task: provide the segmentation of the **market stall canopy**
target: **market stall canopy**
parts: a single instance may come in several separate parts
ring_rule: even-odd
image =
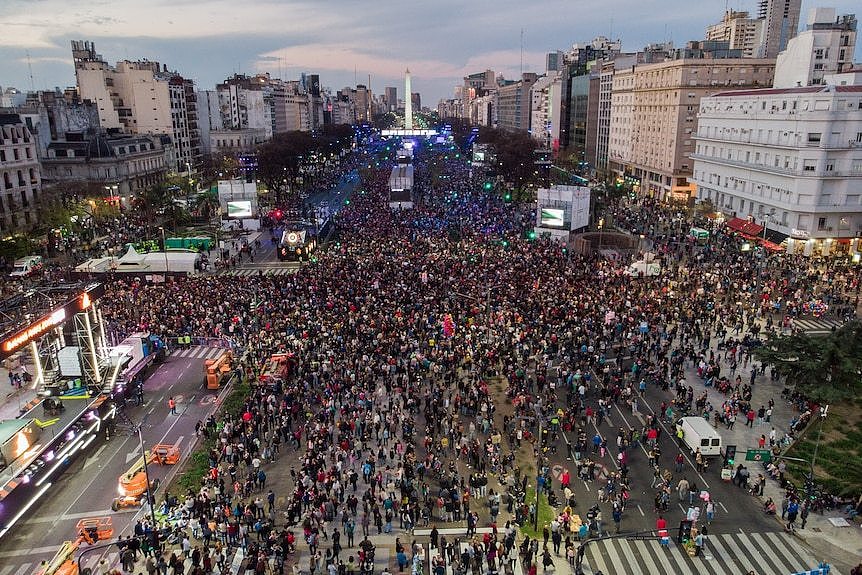
[[[763,226],[757,224],[741,218],[733,218],[727,221],[727,227],[734,231],[736,231],[749,236],[757,236],[764,230]]]

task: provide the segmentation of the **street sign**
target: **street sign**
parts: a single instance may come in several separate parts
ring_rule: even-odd
[[[772,455],[771,450],[765,449],[749,449],[746,453],[746,461],[757,461],[767,463],[771,461]]]

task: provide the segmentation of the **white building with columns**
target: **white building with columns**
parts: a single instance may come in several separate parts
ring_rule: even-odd
[[[778,88],[720,93],[700,101],[693,172],[699,200],[709,200],[728,218],[740,218],[727,222],[740,228],[740,221],[754,223],[746,229],[784,246],[791,253],[826,256],[862,253],[862,137],[862,73],[827,75],[825,85],[793,88]]]

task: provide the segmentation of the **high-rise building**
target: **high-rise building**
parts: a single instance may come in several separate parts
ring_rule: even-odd
[[[779,244],[787,240],[786,251],[796,254],[828,256],[839,254],[852,255],[862,251],[862,162],[862,104],[862,76],[862,72],[826,76],[824,86],[720,92],[700,100],[695,152],[692,157],[699,199],[710,201],[730,219],[729,226],[754,236],[761,236]]]
[[[538,79],[531,88],[531,114],[530,129],[531,135],[543,145],[548,145],[555,148],[559,146],[559,141],[561,122],[561,94],[562,80],[560,72],[550,71]]]
[[[762,47],[758,56],[765,58],[776,58],[779,53],[785,49],[790,39],[794,37],[798,30],[802,0],[760,0],[759,7],[759,18],[764,20],[763,38]]]
[[[460,92],[461,100],[461,115],[472,123],[476,123],[476,112],[475,107],[471,105],[476,98],[483,96],[497,89],[496,75],[492,70],[488,69],[487,71],[472,74],[464,77]]]
[[[502,85],[497,88],[497,126],[502,129],[519,130],[530,130],[530,124],[531,88],[538,79],[537,73],[523,73],[519,80]]]
[[[200,134],[202,154],[211,154],[213,151],[210,142],[210,133],[224,130],[224,126],[219,103],[218,94],[216,90],[197,91],[198,117],[198,122]]]
[[[688,201],[696,190],[689,180],[692,173],[692,162],[689,156],[694,150],[694,134],[697,128],[697,110],[701,98],[722,91],[747,89],[771,85],[774,71],[774,59],[725,58],[725,54],[739,54],[728,50],[726,42],[712,47],[690,42],[686,49],[677,51],[677,57],[660,63],[639,64],[625,70],[615,69],[611,106],[609,154],[612,170],[620,175],[631,177],[640,182],[641,193],[664,200]]]
[[[750,18],[748,12],[742,12],[727,10],[721,22],[707,27],[706,34],[706,40],[713,41],[727,41],[730,49],[741,50],[743,57],[757,57],[764,40],[763,35],[765,28],[765,19]]]
[[[131,134],[166,134],[172,137],[177,150],[177,165],[170,168],[179,171],[186,171],[188,163],[195,167],[200,160],[200,139],[197,124],[196,98],[193,81],[163,67],[157,62],[146,60],[117,62],[116,66],[111,66],[96,52],[93,42],[72,41],[72,51],[78,89],[81,99],[94,101],[98,108],[101,128],[121,130]]]
[[[546,57],[545,72],[561,72],[565,66],[566,56],[564,52],[558,50],[556,51],[547,53]]]
[[[0,233],[4,236],[32,230],[39,221],[39,212],[42,205],[40,164],[37,153],[36,139],[27,125],[18,114],[1,113],[0,118],[0,178],[3,182],[0,186]]]
[[[355,121],[360,123],[371,121],[371,95],[366,85],[358,84],[354,90],[351,90],[351,95],[356,117]]]
[[[194,168],[201,163],[202,155],[199,126],[198,121],[197,98],[194,81],[178,75],[172,75],[169,80],[169,91],[171,106],[172,132],[173,142],[177,157],[177,172],[186,172],[190,175]]]
[[[386,87],[384,94],[387,112],[395,112],[398,108],[397,87]]]
[[[612,41],[600,35],[588,43],[574,44],[571,50],[565,56],[562,68],[561,106],[560,147],[576,155],[582,160],[585,154],[586,134],[588,121],[587,114],[589,107],[589,78],[592,68],[600,61],[613,58],[620,50],[620,40]]]
[[[852,68],[857,34],[857,21],[854,15],[844,15],[836,18],[835,8],[815,8],[809,12],[806,29],[790,40],[786,49],[778,55],[773,87],[784,88],[822,84],[825,76],[841,72]]]
[[[216,86],[224,129],[239,129],[262,130],[264,140],[271,139],[274,131],[275,119],[275,104],[273,94],[273,82],[268,74],[262,74],[252,77],[236,74]]]

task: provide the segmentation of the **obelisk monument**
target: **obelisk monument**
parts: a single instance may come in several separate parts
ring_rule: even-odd
[[[404,130],[413,130],[412,103],[411,78],[409,67],[405,73],[405,111]]]

